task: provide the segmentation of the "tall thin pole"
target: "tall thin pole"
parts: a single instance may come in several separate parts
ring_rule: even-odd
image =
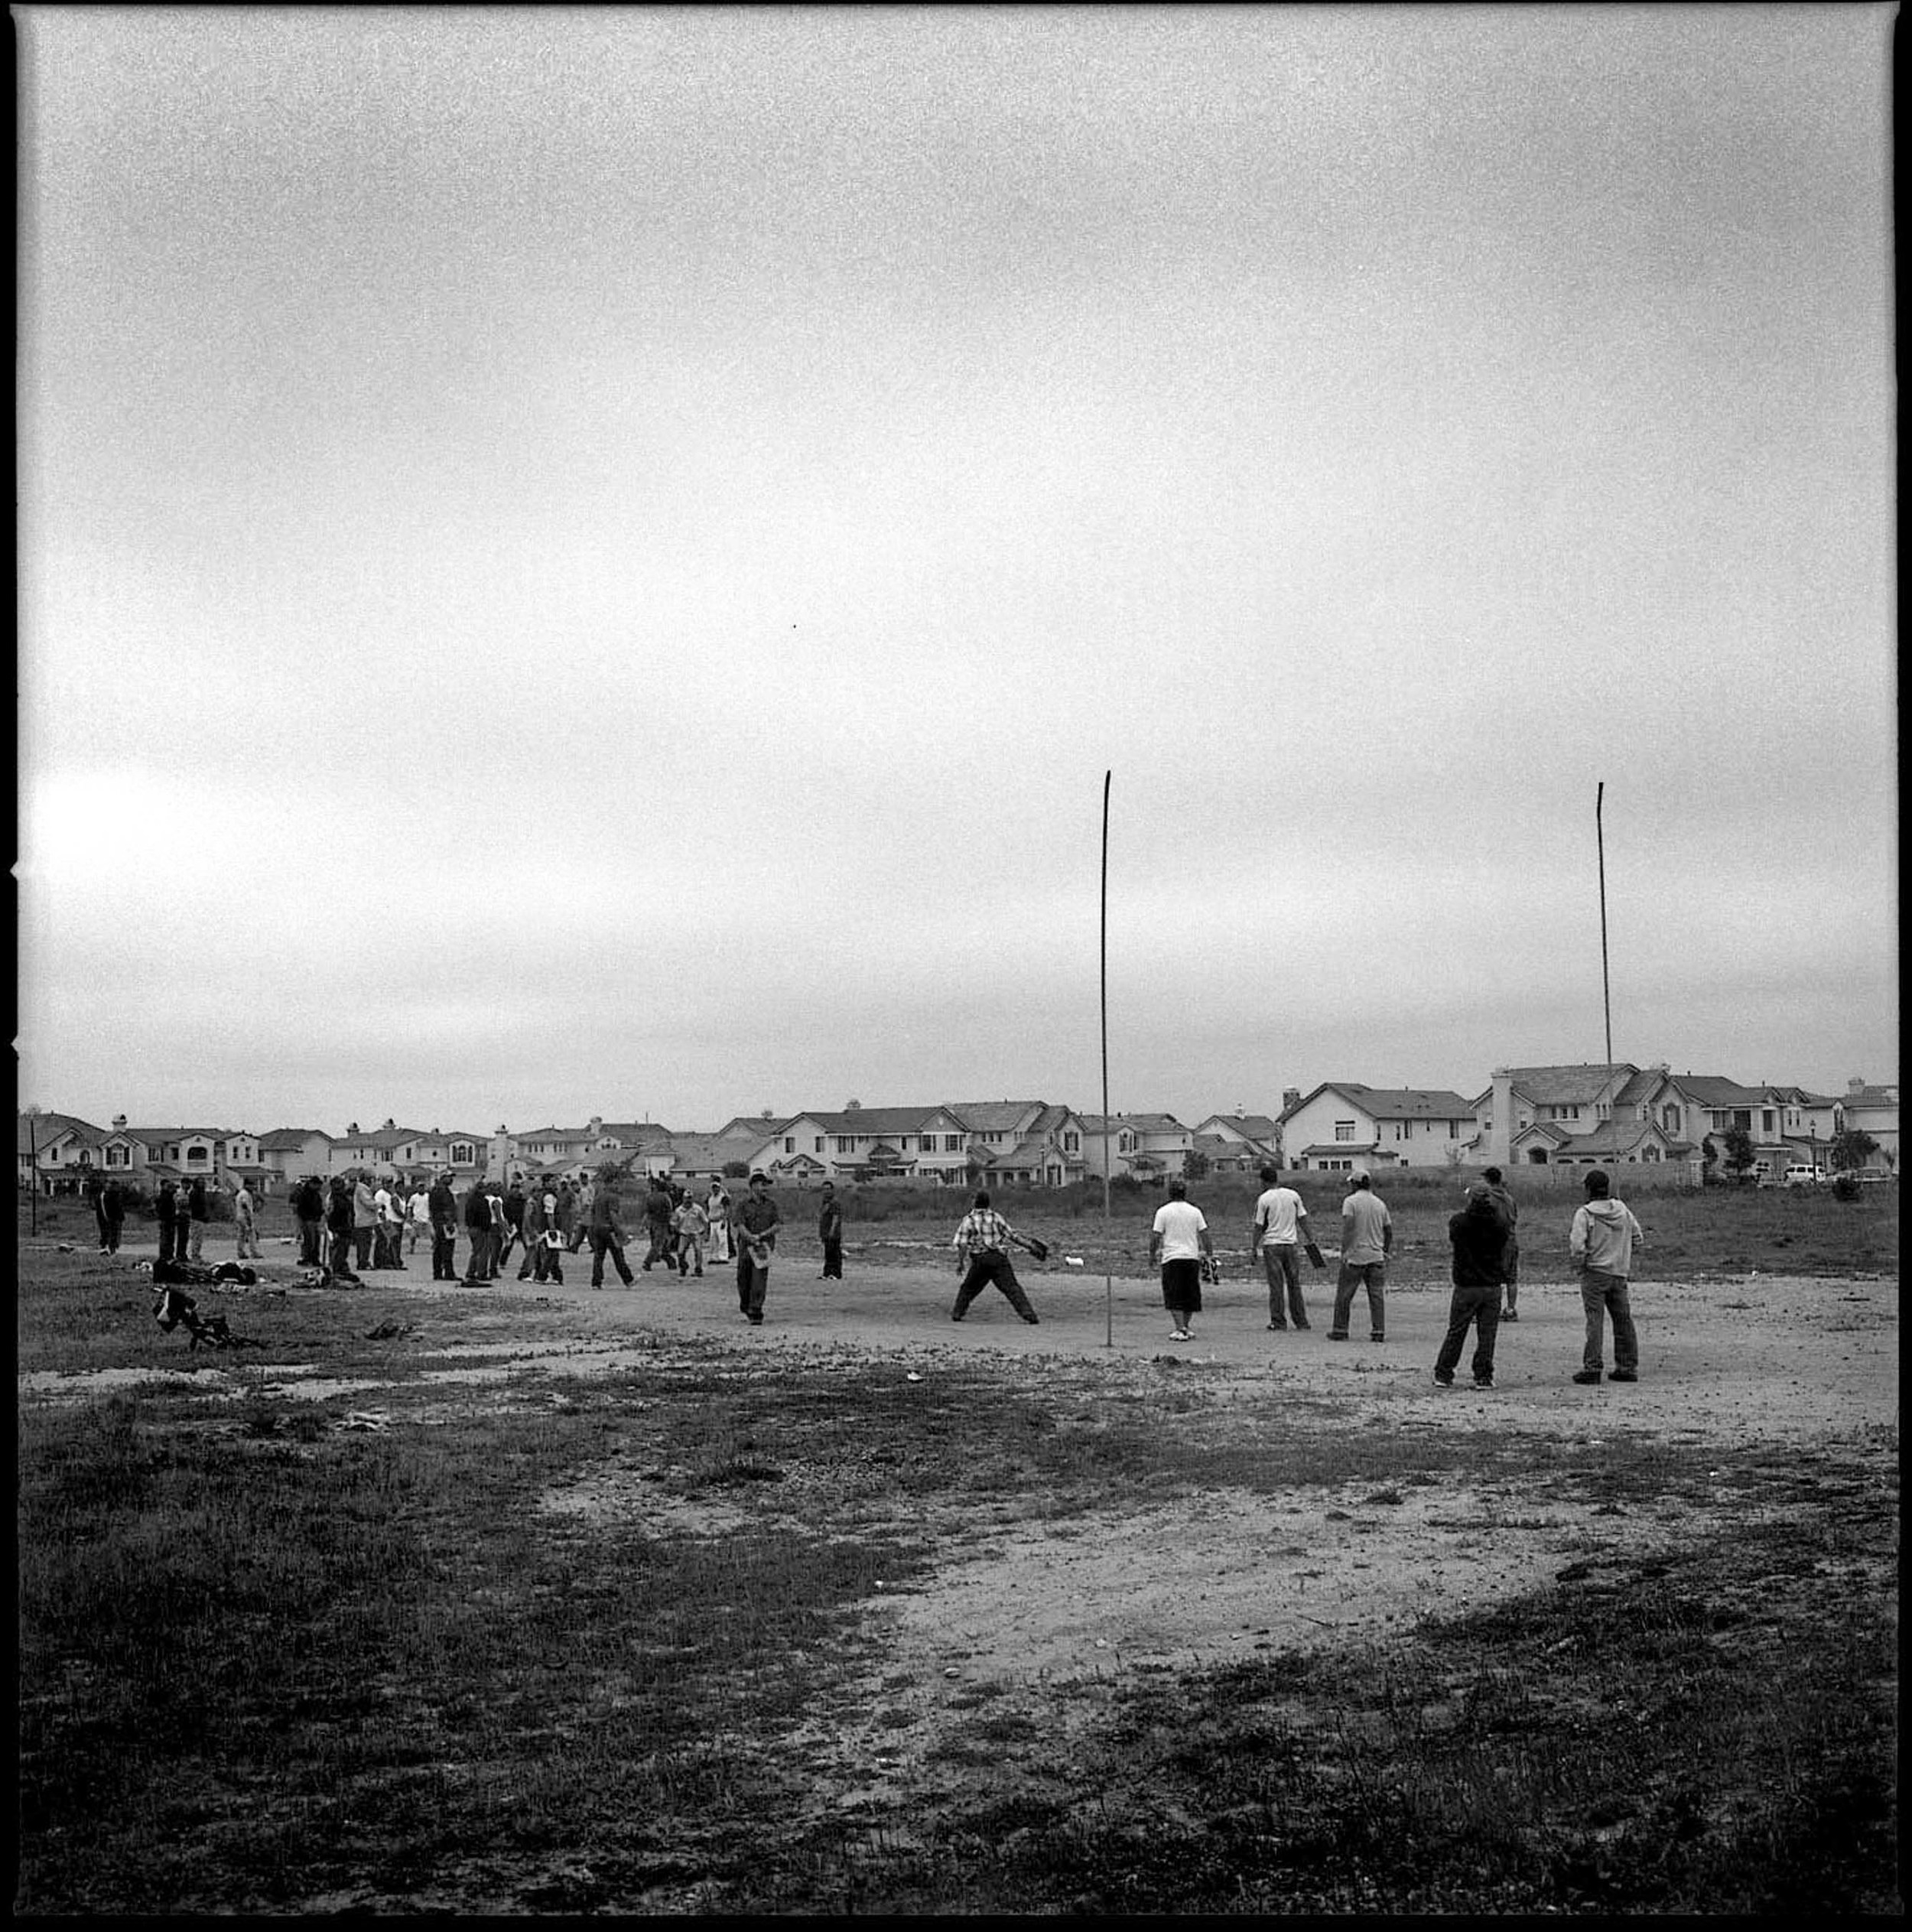
[[[1604,865],[1604,841],[1602,819],[1604,782],[1596,787],[1596,834],[1598,864],[1603,987],[1603,1009],[1605,1016],[1606,1065],[1610,1067],[1613,1065],[1608,967],[1606,903]]]
[[[37,1238],[37,1221],[38,1176],[37,1160],[37,1132],[34,1116],[30,1112],[27,1117],[30,1153],[29,1170],[30,1193],[30,1224],[31,1234]]]
[[[1100,949],[1101,955],[1101,1041],[1104,1169],[1104,1208],[1105,1275],[1105,1346],[1113,1346],[1113,1309],[1111,1174],[1107,1037],[1107,945],[1109,805],[1111,772],[1105,771],[1102,829]]]

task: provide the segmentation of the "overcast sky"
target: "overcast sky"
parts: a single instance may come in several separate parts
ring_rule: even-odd
[[[1107,771],[1109,1102],[1196,1119],[1332,1078],[1481,1090],[1494,1065],[1605,1057],[1595,787],[1604,820],[1613,1055],[1749,1080],[1897,1079],[1898,1046],[1890,8],[174,11],[21,8],[21,1098],[102,1121],[519,1129],[600,1115],[710,1128],[737,1112],[1032,1097],[1099,1108],[1098,915]]]

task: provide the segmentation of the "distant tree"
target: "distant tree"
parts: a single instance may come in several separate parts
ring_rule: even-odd
[[[747,1179],[750,1171],[747,1164],[743,1161],[733,1160],[724,1164],[722,1170],[724,1178]]]
[[[1878,1142],[1863,1130],[1848,1127],[1842,1130],[1831,1142],[1829,1156],[1831,1166],[1835,1172],[1864,1167],[1873,1155],[1878,1151]]]
[[[847,1101],[843,1111],[848,1114],[862,1111],[862,1104],[860,1100],[854,1098]]]
[[[1719,1150],[1712,1136],[1709,1134],[1703,1137],[1701,1145],[1702,1179],[1710,1180],[1712,1177],[1712,1171],[1719,1163]]]
[[[1210,1158],[1207,1154],[1198,1150],[1192,1150],[1185,1156],[1183,1167],[1183,1177],[1190,1181],[1201,1181],[1208,1178],[1211,1166]]]
[[[1722,1137],[1725,1167],[1735,1179],[1743,1179],[1754,1166],[1756,1157],[1750,1131],[1737,1127],[1727,1130]]]

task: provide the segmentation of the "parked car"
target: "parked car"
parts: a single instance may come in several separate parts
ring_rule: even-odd
[[[1789,1188],[1817,1186],[1823,1183],[1826,1177],[1821,1170],[1809,1164],[1791,1164],[1784,1168],[1784,1184]]]

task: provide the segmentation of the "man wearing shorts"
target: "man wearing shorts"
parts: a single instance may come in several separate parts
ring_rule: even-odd
[[[1171,1341],[1191,1341],[1192,1316],[1202,1309],[1201,1282],[1204,1257],[1213,1258],[1211,1238],[1202,1211],[1186,1199],[1186,1183],[1178,1177],[1168,1182],[1169,1199],[1155,1215],[1150,1239],[1150,1262],[1160,1267],[1163,1303],[1172,1319]]]

